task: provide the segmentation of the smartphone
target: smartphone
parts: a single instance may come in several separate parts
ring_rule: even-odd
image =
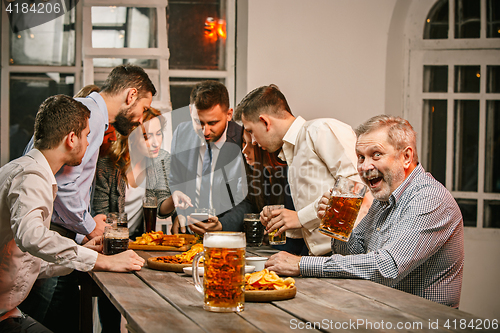
[[[189,216],[192,218],[201,221],[208,221],[209,217],[209,214],[207,213],[193,213]]]

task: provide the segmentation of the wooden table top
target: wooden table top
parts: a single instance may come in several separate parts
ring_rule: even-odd
[[[407,293],[366,280],[323,278],[296,278],[297,295],[294,299],[264,303],[245,302],[245,311],[238,313],[216,313],[205,311],[202,306],[203,297],[195,288],[191,277],[186,274],[154,270],[144,267],[141,271],[133,273],[94,272],[89,274],[97,285],[112,302],[127,320],[127,328],[132,332],[274,332],[295,332],[302,329],[311,332],[365,331],[448,332],[474,331],[480,327],[482,332],[495,327],[493,322]],[[261,256],[268,256],[277,251],[267,247],[246,249],[248,254]],[[169,252],[157,252],[135,251],[144,258],[176,254]]]

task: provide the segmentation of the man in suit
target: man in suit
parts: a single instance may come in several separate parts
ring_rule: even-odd
[[[173,192],[172,196],[179,216],[174,222],[173,231],[177,232],[185,222],[194,233],[203,234],[208,231],[243,231],[243,214],[251,211],[251,205],[243,200],[247,193],[245,170],[241,152],[242,127],[232,121],[233,109],[229,108],[229,97],[226,87],[220,82],[208,80],[197,84],[193,89],[190,96],[190,112],[192,121],[181,123],[175,131],[172,139],[170,187]],[[193,211],[193,207],[200,208],[214,208],[216,216],[211,216],[207,221],[200,221],[190,216]]]

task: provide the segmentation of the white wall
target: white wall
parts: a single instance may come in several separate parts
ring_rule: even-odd
[[[356,126],[373,115],[384,113],[387,46],[388,30],[396,0],[359,0],[355,1],[335,0],[249,0],[248,5],[248,32],[247,73],[246,82],[247,92],[259,86],[273,83],[278,85],[287,98],[293,113],[308,119],[324,117],[334,117],[351,125]]]

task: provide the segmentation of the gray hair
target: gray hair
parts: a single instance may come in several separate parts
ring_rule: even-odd
[[[414,154],[413,159],[415,163],[418,163],[418,158],[416,142],[416,133],[410,123],[406,120],[402,118],[388,115],[379,115],[371,118],[367,121],[356,128],[355,131],[357,138],[362,135],[384,128],[387,128],[388,132],[388,142],[400,152],[408,146],[412,147]]]

